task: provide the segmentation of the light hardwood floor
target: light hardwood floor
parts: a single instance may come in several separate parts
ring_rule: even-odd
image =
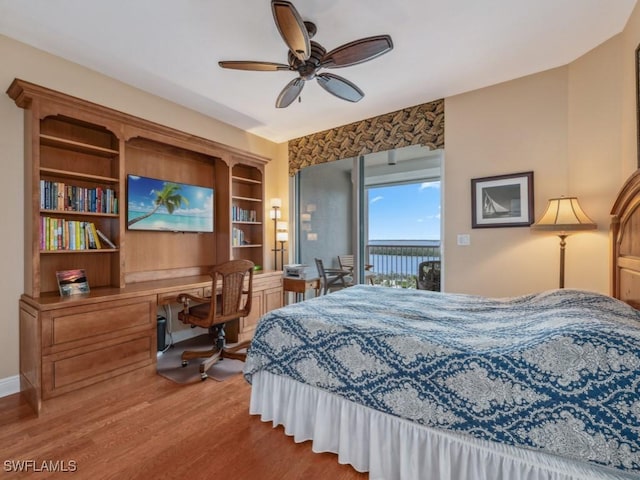
[[[0,399],[0,478],[155,479],[291,480],[296,479],[367,479],[368,475],[356,472],[351,466],[338,464],[336,454],[313,454],[310,442],[296,444],[283,430],[248,414],[250,387],[240,375],[223,382],[209,380],[188,385],[179,385],[157,375],[139,375],[130,382],[90,388],[49,401],[38,418],[17,394]],[[33,460],[42,468],[42,462],[76,462],[77,472],[52,474],[43,472],[6,473],[7,461]]]

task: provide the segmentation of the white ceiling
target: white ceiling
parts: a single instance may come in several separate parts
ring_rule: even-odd
[[[364,99],[354,104],[333,97],[313,81],[307,83],[298,102],[282,110],[274,107],[279,91],[298,74],[291,72],[252,72],[221,69],[218,60],[254,60],[286,63],[286,47],[273,21],[269,0],[0,0],[0,33],[85,66],[278,143],[282,141],[567,64],[621,31],[637,0],[395,0],[292,0],[303,19],[313,21],[319,30],[313,39],[329,50],[358,38],[389,33],[395,45],[391,52],[369,62],[331,71],[357,84],[365,93]]]

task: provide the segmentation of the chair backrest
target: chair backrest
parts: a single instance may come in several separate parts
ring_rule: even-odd
[[[346,270],[353,271],[354,265],[354,255],[339,255],[338,258],[339,264],[341,269]]]
[[[418,289],[435,291],[440,291],[440,260],[428,260],[420,263],[418,268],[417,287]]]
[[[214,266],[210,273],[212,277],[212,302],[218,292],[217,302],[218,308],[211,308],[213,318],[212,324],[221,323],[233,319],[246,316],[250,313],[252,304],[252,286],[254,267],[254,263],[248,260],[233,260]],[[243,299],[246,295],[246,299],[243,305]],[[216,290],[219,285],[221,290]]]
[[[320,258],[315,258],[315,262],[319,277],[323,279],[326,279],[326,274],[324,269],[323,262]]]

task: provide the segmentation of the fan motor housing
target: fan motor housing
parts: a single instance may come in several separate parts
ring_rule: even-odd
[[[310,58],[305,61],[298,59],[290,50],[288,54],[288,62],[290,66],[300,74],[300,76],[306,80],[312,80],[321,66],[322,59],[326,53],[326,49],[319,44],[313,41],[310,42],[311,48]]]

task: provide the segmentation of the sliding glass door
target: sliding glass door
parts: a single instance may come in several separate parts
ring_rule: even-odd
[[[339,268],[338,256],[354,255],[355,281],[360,284],[370,280],[378,285],[415,288],[419,260],[424,257],[440,259],[441,187],[440,179],[442,151],[431,152],[421,147],[409,147],[402,149],[320,164],[302,169],[294,180],[296,229],[295,254],[296,263],[307,264],[311,270],[315,269],[315,258],[321,258],[326,268]]]

